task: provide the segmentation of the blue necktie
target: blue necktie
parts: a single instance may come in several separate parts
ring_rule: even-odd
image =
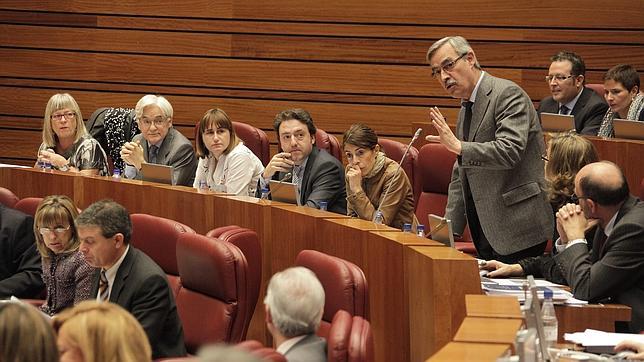
[[[159,149],[157,146],[153,145],[151,145],[149,151],[149,162],[155,164],[157,163],[157,157]]]

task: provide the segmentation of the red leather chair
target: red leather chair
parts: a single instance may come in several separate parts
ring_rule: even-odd
[[[319,149],[323,149],[336,158],[342,163],[342,149],[340,144],[337,138],[321,129],[317,128],[315,138],[316,139],[315,143]]]
[[[131,219],[133,227],[131,240],[131,244],[142,251],[155,261],[167,275],[169,285],[175,297],[181,286],[177,262],[176,247],[179,236],[183,233],[195,233],[195,231],[189,227],[176,221],[156,216],[145,214],[131,214]]]
[[[10,208],[14,208],[15,204],[19,201],[19,198],[10,190],[6,188],[2,187],[0,187],[0,204],[2,204]]]
[[[420,190],[417,184],[417,177],[415,174],[416,166],[418,158],[418,150],[412,146],[409,151],[401,167],[405,172],[412,186],[415,202],[418,202],[418,198],[420,193]],[[399,163],[407,147],[408,146],[400,142],[383,138],[379,138],[378,141],[384,153],[391,159]]]
[[[221,342],[228,343],[239,343],[245,334],[247,314],[254,312],[249,307],[247,294],[248,284],[247,274],[248,270],[246,259],[238,247],[230,243],[214,239],[199,234],[181,233],[177,245],[177,261],[182,285],[176,299],[178,312],[182,321],[186,346],[189,353],[193,353],[204,344]]]
[[[270,160],[270,143],[268,137],[264,131],[249,124],[232,121],[233,127],[236,134],[253,153],[259,158],[263,165],[267,165]],[[200,132],[199,127],[199,121],[195,125],[195,137]]]
[[[605,89],[603,84],[599,83],[592,83],[590,84],[585,84],[586,87],[591,89],[596,92],[599,96],[603,98],[605,94]]]
[[[247,340],[236,345],[239,348],[249,352],[263,361],[270,362],[286,362],[287,360],[285,356],[278,352],[274,349],[269,347],[265,347],[261,342],[254,340]]]
[[[640,189],[639,196],[641,200],[644,200],[644,179],[643,177],[640,183]]]
[[[344,310],[353,315],[368,318],[368,288],[366,279],[362,270],[354,264],[343,259],[312,250],[303,250],[298,254],[295,264],[312,270],[320,281],[325,291],[325,302],[324,313],[317,334],[323,338],[328,336],[331,321],[338,310]]]
[[[374,360],[374,352],[373,337],[369,322],[363,318],[358,316],[352,316],[347,312],[343,310],[339,310],[334,317],[332,322],[327,340],[327,362],[341,361],[354,362],[370,362]]]
[[[423,146],[419,151],[417,167],[417,172],[420,182],[420,193],[415,212],[418,219],[421,224],[428,225],[428,214],[444,215],[447,202],[448,189],[450,184],[453,165],[456,160],[456,155],[448,150],[441,143],[430,143]],[[461,241],[455,243],[457,249],[472,255],[477,255],[468,227],[466,227]]]
[[[35,197],[28,197],[21,199],[15,203],[14,208],[28,215],[35,216],[36,211],[40,203],[42,202],[43,198]]]
[[[259,295],[261,283],[262,267],[262,258],[261,245],[257,233],[252,230],[233,225],[222,227],[209,231],[206,236],[229,242],[238,247],[245,256],[248,266],[247,281],[248,279],[248,288],[247,292],[249,309],[254,312]],[[248,329],[253,312],[247,314],[244,331]],[[242,340],[246,337],[244,333]]]

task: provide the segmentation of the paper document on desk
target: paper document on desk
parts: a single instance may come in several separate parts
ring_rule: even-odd
[[[613,347],[624,340],[633,340],[644,344],[644,335],[640,334],[614,333],[590,329],[586,329],[584,332],[566,333],[564,335],[564,340],[584,346],[588,352],[597,353],[614,353]]]
[[[521,303],[525,300],[525,292],[522,286],[525,280],[521,279],[492,279],[484,277],[481,277],[481,281],[482,289],[489,295],[511,295],[517,297]],[[567,300],[572,297],[572,293],[566,291],[560,288],[556,284],[544,281],[537,285],[537,293],[541,301],[544,297],[544,290],[549,289],[553,291],[553,303],[563,304]]]

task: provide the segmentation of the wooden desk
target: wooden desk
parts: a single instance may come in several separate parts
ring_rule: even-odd
[[[512,296],[499,296],[477,295],[466,295],[465,304],[466,302],[466,312],[468,317],[478,317],[501,318],[522,319],[523,317],[520,308],[520,304],[517,298]]]
[[[457,342],[449,342],[435,354],[425,361],[430,362],[437,362],[452,361],[456,362],[465,361],[484,361],[495,362],[497,358],[508,354],[511,346],[510,344],[471,343]]]
[[[471,317],[467,316],[458,329],[454,337],[454,342],[500,343],[506,345],[514,343],[516,336],[518,330],[523,326],[523,319]]]
[[[555,305],[555,311],[558,321],[558,342],[562,343],[566,342],[563,338],[564,333],[582,332],[588,328],[611,332],[615,332],[615,322],[620,321],[631,321],[631,308],[625,305],[613,304],[587,304],[589,305],[574,306]]]

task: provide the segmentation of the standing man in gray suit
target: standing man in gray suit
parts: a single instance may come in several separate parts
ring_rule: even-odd
[[[267,288],[267,293],[264,301],[266,312],[267,328],[273,337],[277,352],[284,354],[288,362],[327,362],[326,341],[316,335],[324,310],[325,296],[324,289],[314,273],[309,269],[302,267],[293,267],[277,273],[272,277]]]
[[[161,96],[151,95],[146,95],[139,100],[135,108],[136,119],[141,133],[135,136],[131,142],[126,142],[121,149],[121,158],[127,163],[124,174],[127,178],[136,179],[141,179],[140,171],[143,163],[151,163],[165,165],[174,167],[173,178],[173,184],[177,185],[192,186],[196,172],[197,160],[191,142],[172,126],[173,108],[167,99]]]
[[[432,76],[437,79],[450,96],[461,99],[462,103],[457,122],[457,135],[451,131],[444,117],[436,106],[430,110],[431,122],[438,132],[438,136],[427,136],[427,140],[442,143],[450,151],[458,155],[454,166],[449,190],[446,217],[452,220],[455,232],[461,234],[468,222],[479,258],[500,260],[513,263],[523,258],[542,254],[554,227],[553,215],[544,190],[544,165],[541,158],[545,148],[543,136],[536,112],[528,95],[517,85],[510,81],[494,77],[482,71],[473,50],[465,39],[459,36],[442,38],[428,49],[427,58],[432,70]]]

